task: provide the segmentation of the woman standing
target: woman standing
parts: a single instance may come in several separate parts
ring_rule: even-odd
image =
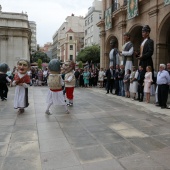
[[[84,83],[85,87],[88,87],[89,83],[89,79],[90,73],[86,70],[88,69],[85,69],[83,75]]]
[[[152,77],[152,70],[151,66],[147,66],[146,69],[147,72],[145,73],[144,86],[144,93],[146,93],[146,102],[149,103],[150,101],[150,91],[151,83],[153,82]]]
[[[130,85],[130,78],[131,70],[127,69],[126,74],[124,77],[123,81],[124,83],[124,89],[126,93],[126,97],[129,98],[130,98],[130,93],[129,89]]]
[[[104,77],[105,74],[102,67],[99,72],[98,79],[98,80],[100,84],[100,88],[103,88],[103,85]]]

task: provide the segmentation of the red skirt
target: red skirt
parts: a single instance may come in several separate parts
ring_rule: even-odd
[[[74,96],[73,97],[74,87],[65,87],[66,91],[66,95],[69,100],[72,100]]]

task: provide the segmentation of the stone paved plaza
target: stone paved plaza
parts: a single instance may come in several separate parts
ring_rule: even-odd
[[[152,104],[141,103],[121,97],[114,96],[110,94],[106,95],[104,89],[89,89],[79,88],[75,89],[75,98],[74,105],[70,110],[70,114],[64,114],[64,107],[52,107],[53,115],[48,116],[44,114],[46,107],[45,99],[47,92],[47,87],[29,87],[29,97],[30,105],[22,115],[17,115],[17,110],[13,109],[14,88],[9,88],[9,94],[8,101],[0,101],[0,164],[1,170],[170,170],[170,110],[162,109],[156,107]]]

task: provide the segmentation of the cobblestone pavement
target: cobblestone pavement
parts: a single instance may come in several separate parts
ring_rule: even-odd
[[[16,110],[13,109],[14,88],[9,88],[9,96],[7,101],[0,101],[0,166],[2,170],[91,170],[170,170],[170,110],[162,109],[156,107],[152,104],[148,104],[130,100],[122,97],[118,97],[110,94],[106,95],[104,90],[98,89],[91,89],[75,88],[75,95],[74,106],[70,108],[70,114],[64,114],[64,107],[52,107],[53,115],[48,116],[44,114],[46,107],[45,99],[47,92],[47,87],[29,87],[29,97],[30,105],[22,115],[18,115]]]

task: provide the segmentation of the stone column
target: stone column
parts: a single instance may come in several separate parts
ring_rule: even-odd
[[[100,67],[105,68],[106,68],[106,63],[105,59],[106,61],[105,50],[105,31],[101,31],[100,34],[101,41],[100,44]]]

